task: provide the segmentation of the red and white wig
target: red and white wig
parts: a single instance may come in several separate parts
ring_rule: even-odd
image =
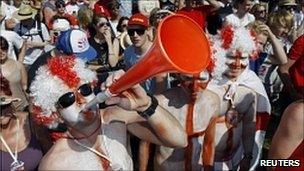
[[[56,125],[57,113],[56,104],[59,98],[64,94],[71,91],[77,89],[79,85],[87,83],[92,83],[97,80],[96,73],[86,68],[84,61],[72,55],[73,56],[59,56],[49,59],[46,65],[42,66],[37,70],[35,78],[30,87],[31,94],[33,106],[34,118],[37,123],[52,127],[52,125]]]

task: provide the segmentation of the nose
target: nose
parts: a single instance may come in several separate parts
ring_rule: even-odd
[[[241,67],[241,62],[240,58],[236,58],[235,65],[235,67],[238,67],[236,68]]]
[[[136,30],[135,32],[134,30],[134,36],[138,37],[139,35]]]
[[[86,101],[84,97],[78,92],[76,90],[75,95],[76,99],[76,103],[79,105],[84,104]]]

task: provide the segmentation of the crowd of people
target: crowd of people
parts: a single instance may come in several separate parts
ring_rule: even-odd
[[[304,170],[304,0],[298,0],[52,0],[0,0],[0,105],[1,109],[0,122],[0,136],[1,170],[187,170],[278,170],[282,169],[278,164],[264,169],[260,164],[260,159],[291,159],[300,161],[300,166],[287,168],[293,170]],[[158,33],[162,21],[173,15],[185,17],[201,30],[202,36],[207,37],[211,52],[209,59],[201,59],[211,62],[199,73],[194,74],[178,73],[159,73],[117,94],[111,94],[98,104],[91,104],[101,92],[106,92],[135,65],[149,53],[152,48],[159,48],[154,41],[162,42],[161,36],[175,29],[184,29],[171,27],[164,32]],[[176,48],[175,52],[189,55],[182,58],[191,58],[192,52],[184,52],[183,48]],[[196,42],[177,42],[182,45]],[[189,31],[186,36],[197,36]],[[141,66],[149,68],[162,66]]]

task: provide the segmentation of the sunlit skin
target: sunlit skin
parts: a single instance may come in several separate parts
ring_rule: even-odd
[[[123,20],[121,26],[122,24],[122,30],[123,32],[127,31],[127,27],[128,23],[129,20]]]
[[[248,64],[248,57],[228,57],[228,62],[227,60],[226,64],[228,67],[227,71],[225,73],[226,76],[231,79],[237,79],[238,76],[242,74],[243,70],[244,71]]]
[[[7,127],[12,119],[13,113],[14,112],[12,107],[10,106],[12,105],[4,105],[6,106],[1,106],[0,124],[0,127],[4,129],[5,128]],[[3,97],[3,93],[0,93],[1,95],[1,97]]]
[[[256,10],[256,13],[255,11],[254,15],[257,20],[265,20],[266,16],[266,11],[265,7],[261,6]]]
[[[267,42],[268,36],[262,33],[263,34],[258,34],[256,37],[257,47],[259,52],[263,51],[264,47],[265,46]]]
[[[7,56],[7,50],[4,50],[0,48],[0,62],[1,64],[5,62],[6,61],[8,57]]]
[[[57,11],[58,13],[56,14],[60,15],[63,15],[65,12],[65,8],[62,4],[60,7],[57,7]]]
[[[287,26],[277,25],[276,26],[272,26],[271,29],[273,33],[273,34],[280,38],[285,38],[287,37],[290,30]]]
[[[106,20],[108,19],[102,18],[100,18],[98,24],[96,26],[97,29],[96,29],[99,33],[104,34],[105,32],[110,30],[110,27],[105,24],[106,23],[110,23]],[[100,25],[103,24],[103,26]]]
[[[95,95],[94,94],[88,95],[90,96],[85,97],[79,93],[75,88],[73,91],[75,95],[75,103],[70,106],[66,108],[62,108],[60,107],[59,106],[58,111],[62,117],[66,120],[68,125],[74,126],[77,125],[81,125],[86,124],[84,125],[90,124],[94,122],[94,118],[96,118],[97,114],[97,108],[96,106],[96,110],[91,110],[84,112],[82,112],[82,111],[87,103],[95,97]]]
[[[8,30],[13,30],[16,25],[16,23],[15,19],[11,18],[10,19],[6,19],[5,22],[5,28]]]
[[[253,4],[253,2],[249,0],[248,0],[244,1],[244,2],[237,5],[237,13],[241,15],[243,15],[250,11],[251,8]]]

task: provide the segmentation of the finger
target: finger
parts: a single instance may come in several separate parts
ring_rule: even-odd
[[[106,89],[106,87],[105,82],[103,82],[100,87],[101,91],[105,91]]]
[[[120,98],[116,96],[114,97],[112,97],[106,100],[105,103],[106,105],[110,105],[119,104],[121,102],[121,98]]]
[[[104,81],[105,88],[108,88],[111,84],[112,86],[113,81],[114,73],[110,73],[105,82]]]

